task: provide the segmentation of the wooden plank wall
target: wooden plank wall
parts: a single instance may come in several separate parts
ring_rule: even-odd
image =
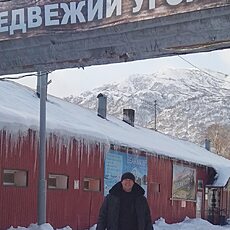
[[[69,176],[69,187],[67,190],[47,189],[47,222],[51,224],[54,228],[60,228],[68,225],[77,230],[85,229],[96,223],[99,208],[103,199],[103,192],[91,192],[83,190],[83,177],[103,178],[103,170],[104,166],[103,161],[102,147],[96,143],[91,144],[82,142],[80,143],[73,139],[72,142],[60,144],[60,139],[52,135],[47,144],[47,177],[49,173],[57,174],[61,174]],[[29,131],[27,135],[22,136],[14,143],[4,130],[0,136],[0,144],[1,148],[0,157],[0,168],[1,172],[0,183],[0,208],[4,211],[0,213],[0,229],[5,230],[11,226],[29,226],[29,224],[37,222],[37,170],[38,166],[37,151],[37,138],[35,132]],[[22,169],[28,171],[28,187],[3,186],[3,169]],[[74,189],[74,180],[80,180],[80,189]],[[103,188],[103,180],[102,180],[101,188]],[[11,148],[12,144],[15,147]]]
[[[82,230],[94,225],[97,220],[99,209],[104,198],[103,193],[104,164],[103,147],[98,142],[76,141],[75,139],[69,140],[64,140],[54,135],[50,135],[47,144],[47,170],[46,174],[62,174],[69,177],[69,186],[67,190],[47,189],[47,222],[51,224],[54,228],[61,228],[68,225],[77,230]],[[5,230],[11,226],[28,226],[29,224],[37,222],[37,178],[38,160],[37,156],[38,138],[36,132],[29,130],[27,135],[20,135],[17,140],[5,131],[0,131],[0,208],[4,211],[0,213],[0,230]],[[181,201],[171,199],[172,195],[172,186],[173,160],[148,154],[148,189],[147,194],[152,216],[153,222],[161,217],[165,218],[167,223],[182,221],[187,216],[191,217],[196,217],[196,202],[186,201],[186,207],[182,207]],[[28,187],[17,187],[3,186],[3,169],[19,169],[28,170]],[[101,192],[91,192],[83,190],[83,179],[86,177],[96,178],[101,180]],[[201,179],[206,184],[208,180],[208,170],[204,167],[189,164],[188,167],[196,167],[196,180]],[[79,180],[79,189],[74,189],[74,180]],[[206,207],[202,206],[202,217],[204,217]],[[158,191],[156,191],[156,184],[160,185]],[[203,203],[204,201],[204,187],[201,191],[203,192]],[[180,163],[186,165],[185,161]]]
[[[148,165],[149,169],[148,174],[148,181],[149,185],[148,190],[148,197],[149,203],[151,210],[153,221],[155,221],[161,217],[165,219],[167,223],[173,223],[181,221],[187,216],[191,218],[196,218],[196,202],[186,201],[186,207],[182,207],[182,200],[172,200],[172,189],[173,167],[173,161],[169,159],[161,157],[149,157]],[[205,167],[198,167],[194,165],[192,166],[196,168],[197,177],[196,175],[196,185],[198,180],[198,179],[203,180],[205,186],[207,182],[207,175],[208,173]],[[158,192],[154,190],[154,184],[159,184],[159,190]],[[205,212],[205,208],[203,204],[202,211],[202,217],[204,217]],[[203,203],[204,201],[204,187],[202,190],[198,190],[203,192]],[[186,163],[183,164],[186,165]],[[188,166],[191,167],[191,165]]]
[[[5,230],[12,225],[15,227],[19,226],[27,226],[31,223],[36,223],[36,210],[37,202],[36,198],[37,192],[37,179],[36,181],[37,174],[33,167],[36,162],[35,147],[35,143],[33,143],[35,135],[34,132],[30,131],[29,132],[27,137],[20,137],[13,145],[12,135],[8,135],[6,131],[0,131],[0,144],[1,148],[0,155],[0,168],[1,172],[0,195],[0,205],[1,209],[0,218],[0,229]],[[28,187],[3,186],[3,169],[19,169],[28,170],[29,173],[28,178]],[[35,162],[34,164],[30,162]]]

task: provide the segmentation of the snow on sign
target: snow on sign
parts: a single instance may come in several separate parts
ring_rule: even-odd
[[[64,32],[73,30],[77,31],[81,31],[103,27],[107,27],[113,25],[114,23],[118,24],[148,19],[197,10],[204,8],[208,8],[222,6],[226,4],[226,0],[218,1],[210,0],[127,0],[100,0],[56,1],[50,0],[20,1],[20,5],[17,1],[11,0],[0,4],[0,39],[3,40],[20,37],[24,34],[28,36],[34,36],[46,33],[52,33],[53,31]]]
[[[0,75],[25,72],[52,70],[58,69],[123,62],[179,54],[206,51],[230,47],[230,25],[229,21],[230,5],[230,0],[19,0],[0,0]]]

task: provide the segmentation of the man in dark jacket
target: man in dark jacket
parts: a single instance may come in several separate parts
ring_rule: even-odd
[[[117,183],[109,190],[109,194],[106,196],[104,201],[101,207],[100,211],[97,225],[96,230],[153,230],[150,213],[149,207],[146,199],[144,195],[145,192],[143,188],[135,182],[135,177],[132,173],[128,172],[122,175],[121,181]]]

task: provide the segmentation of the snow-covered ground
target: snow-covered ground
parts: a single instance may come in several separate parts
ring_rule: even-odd
[[[213,225],[207,221],[202,219],[192,219],[186,218],[183,222],[172,224],[167,224],[163,218],[162,218],[155,222],[153,226],[155,230],[182,230],[180,229],[187,230],[230,230],[230,225],[227,225],[223,226]],[[44,224],[39,227],[39,226],[35,224],[31,224],[28,228],[24,227],[20,227],[14,228],[12,227],[7,230],[54,230],[52,226],[51,225],[47,223],[48,224]],[[57,230],[72,230],[71,227],[67,226],[65,228],[59,229]],[[94,225],[88,230],[96,230],[96,225]]]

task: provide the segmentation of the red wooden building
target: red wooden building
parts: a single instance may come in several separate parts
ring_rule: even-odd
[[[162,217],[169,223],[181,221],[187,216],[191,218],[200,217],[207,219],[215,223],[222,223],[229,215],[230,202],[229,197],[230,188],[228,181],[230,174],[230,161],[214,154],[199,146],[180,140],[176,140],[158,132],[134,126],[134,110],[124,110],[124,121],[106,115],[106,99],[103,95],[99,95],[99,105],[98,114],[54,97],[48,97],[47,104],[46,172],[47,182],[47,221],[55,228],[60,228],[68,225],[76,230],[87,229],[96,223],[98,212],[102,202],[110,187],[119,180],[122,173],[126,171],[131,171],[135,174],[137,182],[141,184],[145,190],[151,210],[152,222]],[[0,172],[0,207],[2,211],[0,215],[0,230],[4,230],[11,226],[27,226],[31,223],[37,223],[38,158],[38,130],[39,99],[34,91],[30,89],[11,82],[0,82]]]

